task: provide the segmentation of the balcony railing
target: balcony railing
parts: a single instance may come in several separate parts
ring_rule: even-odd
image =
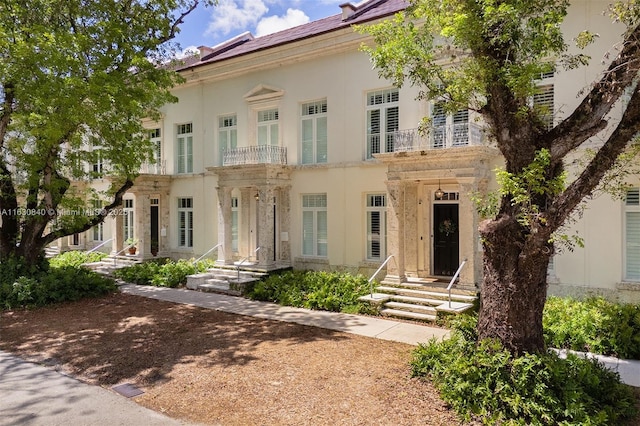
[[[225,151],[223,157],[223,166],[257,164],[274,164],[287,165],[287,155],[286,148],[277,146],[267,145],[260,145],[258,146],[252,146],[236,148]]]
[[[482,128],[474,123],[461,123],[442,126],[435,126],[428,129],[426,133],[422,133],[415,129],[398,130],[393,133],[393,151],[396,152],[418,151],[423,150],[482,145],[484,136]]]
[[[140,173],[143,174],[149,174],[162,175],[166,174],[165,162],[164,160],[156,163],[146,163],[141,166]]]

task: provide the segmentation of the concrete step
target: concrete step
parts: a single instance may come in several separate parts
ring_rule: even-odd
[[[397,310],[408,311],[416,313],[427,314],[432,315],[435,317],[437,313],[436,309],[434,307],[417,304],[412,304],[392,301],[384,303],[385,310],[387,308]]]
[[[395,294],[406,296],[417,297],[428,299],[435,299],[446,300],[448,299],[448,295],[446,291],[441,292],[433,291],[420,290],[387,286],[379,286],[376,288],[376,292]],[[472,303],[477,299],[476,296],[451,293],[451,299],[456,301]]]
[[[223,284],[219,283],[204,283],[206,284],[201,284],[197,287],[198,291],[224,294],[236,296],[240,296],[241,292],[230,288],[228,283]]]
[[[446,300],[440,299],[427,298],[417,297],[398,295],[391,295],[391,300],[403,303],[413,304],[417,304],[433,306],[437,306],[447,301]]]
[[[396,309],[383,308],[380,312],[381,315],[412,319],[414,320],[429,321],[431,322],[436,320],[436,316],[434,315],[414,312]]]

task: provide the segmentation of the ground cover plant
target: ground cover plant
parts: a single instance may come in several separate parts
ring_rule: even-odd
[[[13,257],[6,258],[0,264],[0,309],[9,309],[42,306],[67,301],[73,301],[88,297],[96,297],[115,291],[117,287],[112,279],[102,276],[91,270],[75,265],[78,260],[78,255],[63,256],[62,260],[50,262],[43,260],[40,264],[35,265]]]
[[[107,257],[107,254],[98,251],[90,252],[75,250],[71,250],[55,256],[49,260],[49,265],[54,267],[75,266],[80,266],[85,263],[97,262]]]
[[[181,259],[176,261],[166,258],[161,259],[156,259],[125,267],[114,271],[114,276],[127,282],[142,285],[150,285],[154,286],[175,288],[186,284],[187,276],[203,272],[214,266],[214,262],[209,260],[204,260],[196,262],[192,260]]]
[[[595,360],[570,355],[564,360],[552,353],[513,355],[494,339],[477,340],[476,327],[477,317],[462,316],[457,323],[450,339],[442,341],[433,340],[416,348],[412,362],[412,371],[414,376],[429,378],[438,389],[442,398],[465,420],[477,420],[489,425],[616,425],[637,415],[634,398],[631,388],[620,383],[619,375],[606,369]]]
[[[545,306],[543,319],[545,340],[548,346],[615,356],[630,359],[640,359],[640,305],[613,303],[601,297],[592,297],[581,300],[570,298],[550,297]]]
[[[342,272],[304,271],[288,271],[280,274],[275,274],[258,283],[247,293],[248,297],[257,300],[274,302],[282,305],[348,313],[372,313],[373,309],[369,303],[357,300],[369,292],[369,286],[366,278],[361,275],[354,275]]]

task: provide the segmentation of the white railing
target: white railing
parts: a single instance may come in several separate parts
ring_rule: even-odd
[[[370,278],[368,281],[370,288],[370,297],[373,298],[373,282],[376,276],[394,256],[393,255],[389,255],[376,271]]]
[[[128,250],[128,249],[136,246],[136,243],[134,243],[128,245],[118,252],[113,256],[114,260],[114,267],[117,266],[117,257],[125,251]]]
[[[101,247],[110,242],[114,239],[112,238],[103,242],[97,246],[86,252],[88,254],[94,252]]]
[[[237,275],[237,279],[239,282],[240,278],[240,268],[244,262],[250,258],[252,256],[248,256],[243,259],[240,262],[236,263]],[[253,252],[253,254],[256,254],[261,248],[262,247],[257,247]]]
[[[153,163],[145,163],[141,165],[140,172],[142,174],[162,175],[166,174],[166,169],[165,165],[166,163],[163,159],[162,161]]]
[[[483,128],[475,123],[467,122],[442,126],[436,126],[428,128],[425,132],[420,132],[419,129],[408,129],[395,131],[393,139],[393,152],[403,152],[427,150],[482,145],[484,138]]]
[[[225,151],[223,157],[223,166],[255,164],[274,164],[287,165],[287,152],[285,147],[282,147],[270,145],[260,145],[258,146],[252,146],[236,148]]]
[[[214,250],[218,248],[221,248],[224,254],[223,244],[222,243],[218,243],[218,244],[214,246],[193,262],[194,266],[196,264],[206,256]]]
[[[451,308],[451,290],[461,271],[468,259],[464,259],[460,265],[456,272],[452,278],[448,286],[447,285],[448,296],[448,300],[449,308]]]

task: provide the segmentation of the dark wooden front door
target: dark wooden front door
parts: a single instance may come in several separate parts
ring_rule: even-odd
[[[433,274],[437,276],[453,276],[458,268],[459,258],[459,206],[456,204],[434,204],[434,228],[433,232],[434,238],[434,253]]]

